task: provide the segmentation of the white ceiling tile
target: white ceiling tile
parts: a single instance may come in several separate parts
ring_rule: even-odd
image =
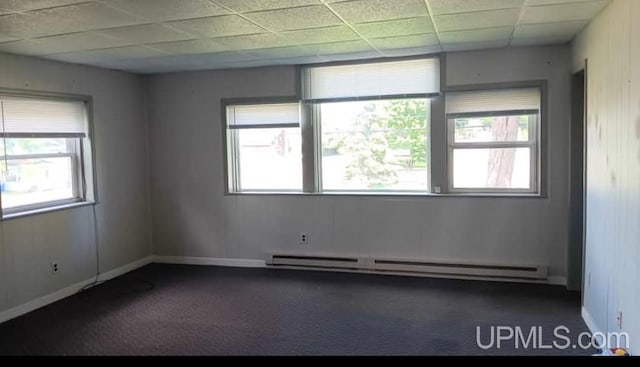
[[[503,40],[496,40],[475,42],[463,43],[447,44],[443,44],[443,48],[445,52],[462,51],[470,50],[487,49],[500,48],[507,47],[509,43],[508,39]]]
[[[247,51],[247,55],[248,54],[256,58],[263,59],[276,59],[298,57],[302,57],[313,56],[317,54],[314,50],[302,48],[302,47],[293,46],[291,47],[285,47],[262,49]]]
[[[316,5],[320,4],[320,0],[215,0],[216,2],[232,9],[240,13],[267,10],[280,9],[305,6],[310,5]]]
[[[263,26],[271,30],[278,31],[302,29],[315,28],[338,25],[342,24],[339,18],[334,15],[329,9],[322,5],[312,6],[257,12],[246,13],[245,16]]]
[[[230,15],[228,16],[220,16],[170,22],[167,25],[192,34],[203,37],[219,37],[237,35],[263,33],[266,31],[237,15]]]
[[[447,32],[443,32],[438,34],[441,43],[444,44],[480,42],[510,39],[513,31],[513,27],[498,27],[496,28],[488,28],[484,29],[470,30]]]
[[[412,48],[438,45],[438,40],[434,32],[429,34],[428,34],[394,37],[378,38],[368,39],[377,49],[382,50],[404,48]]]
[[[246,50],[294,46],[296,43],[290,40],[288,40],[274,33],[266,33],[262,34],[216,38],[216,41],[226,46],[228,50]]]
[[[0,43],[5,42],[14,41],[12,40],[17,40],[17,38],[9,35],[0,33]]]
[[[583,2],[543,6],[530,6],[526,7],[520,21],[521,24],[536,23],[548,23],[592,19],[596,14],[600,12],[607,3],[606,1],[593,1],[589,2]]]
[[[198,39],[194,40],[173,42],[159,43],[150,44],[151,47],[176,54],[182,54],[184,55],[189,54],[210,53],[215,52],[226,51],[228,47],[219,43],[216,39]]]
[[[389,37],[394,36],[402,36],[418,34],[422,34],[434,32],[433,26],[427,17],[421,17],[417,18],[413,18],[376,22],[354,24],[354,28],[365,38]]]
[[[96,63],[103,62],[107,60],[133,59],[140,58],[145,58],[157,56],[166,56],[167,53],[151,48],[143,46],[129,46],[127,47],[111,48],[99,50],[85,51],[57,54],[48,56],[48,58],[63,61],[79,63]]]
[[[52,36],[6,43],[0,45],[0,50],[8,52],[30,55],[45,55],[59,53],[66,53],[74,51],[87,50],[123,46],[128,42],[99,34],[95,32],[83,32],[81,33],[76,33],[56,36]]]
[[[186,33],[155,23],[149,24],[115,28],[96,31],[107,36],[129,41],[130,44],[157,43],[193,39],[194,37]]]
[[[295,43],[301,45],[305,44],[324,43],[338,42],[343,41],[358,40],[361,38],[347,26],[335,26],[333,27],[319,28],[300,30],[281,32],[281,35]]]
[[[0,0],[0,8],[10,9],[11,10],[21,12],[55,7],[80,3],[87,2],[87,0]]]
[[[85,3],[81,4],[33,11],[25,14],[13,14],[0,16],[0,32],[22,38],[27,38],[72,33],[95,29],[116,27],[144,23],[141,19],[113,9],[98,3]]]
[[[511,26],[515,25],[520,14],[520,9],[505,9],[501,10],[497,10],[467,13],[444,15],[435,16],[434,21],[439,32],[444,32],[458,30],[462,30],[486,28],[506,26]]]
[[[556,4],[577,3],[582,2],[586,2],[599,1],[597,0],[527,0],[527,6],[551,5]],[[610,0],[603,0],[608,2]]]
[[[577,21],[573,22],[557,23],[533,24],[524,24],[516,26],[514,34],[514,38],[526,38],[530,39],[539,38],[555,37],[561,39],[570,40],[581,30],[587,25],[588,21]]]
[[[574,37],[570,36],[569,37],[561,35],[553,35],[551,36],[538,37],[532,38],[528,38],[524,37],[522,38],[516,38],[512,39],[510,45],[513,46],[524,46],[545,45],[560,44],[564,44],[570,41]]]
[[[348,22],[353,23],[358,23],[397,19],[416,17],[429,15],[424,0],[356,0],[354,1],[339,2],[329,4],[336,12]]]
[[[143,18],[154,21],[167,21],[205,17],[228,14],[230,12],[208,0],[102,0],[104,3]]]
[[[385,57],[396,57],[411,56],[438,53],[442,51],[441,47],[438,45],[434,45],[430,46],[411,48],[395,49],[381,50]]]
[[[364,41],[360,40],[358,41],[352,41],[340,42],[321,44],[302,46],[303,48],[314,52],[319,55],[346,54],[353,53],[357,53],[371,51],[375,51],[369,44]]]
[[[479,11],[514,8],[520,8],[525,0],[427,0],[430,6],[430,9],[434,15],[449,14],[473,12]]]

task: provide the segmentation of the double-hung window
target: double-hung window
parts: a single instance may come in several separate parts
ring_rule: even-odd
[[[521,88],[447,93],[446,106],[448,125],[449,188],[450,192],[513,193],[534,193],[538,191],[538,169],[541,98],[540,88]]]
[[[87,200],[87,180],[84,173],[91,169],[91,163],[87,161],[91,151],[89,143],[86,103],[82,101],[31,98],[12,96],[0,96],[0,133],[2,138],[0,142],[0,198],[4,215],[80,202]]]
[[[303,184],[300,115],[300,103],[290,103],[259,104],[245,105],[230,105],[226,107],[227,125],[227,153],[229,172],[229,189],[233,192],[301,192]]]
[[[377,62],[354,65],[320,66],[303,68],[303,98],[306,106],[311,109],[316,151],[316,190],[322,192],[429,192],[430,152],[430,98],[439,94],[439,58],[422,58],[399,61]]]

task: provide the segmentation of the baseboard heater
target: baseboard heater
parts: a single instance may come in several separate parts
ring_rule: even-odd
[[[361,272],[404,275],[453,277],[516,280],[533,281],[543,281],[547,279],[548,274],[546,266],[536,265],[511,265],[463,262],[441,261],[397,259],[360,257],[339,257],[277,254],[270,256],[267,260],[267,265],[271,267],[324,270],[337,270]]]

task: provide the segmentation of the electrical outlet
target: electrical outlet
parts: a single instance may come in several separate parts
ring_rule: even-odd
[[[439,186],[435,186],[434,190],[436,194],[440,194],[442,190],[441,191],[441,186],[437,185]]]
[[[300,234],[300,239],[299,237],[300,243],[300,244],[304,244],[302,245],[308,244],[309,240],[309,234],[304,232]]]
[[[623,326],[623,315],[622,311],[618,311],[617,314],[616,318],[617,324],[619,330],[622,330]]]
[[[53,273],[54,275],[58,273],[59,269],[59,264],[55,262],[51,264],[52,275]]]

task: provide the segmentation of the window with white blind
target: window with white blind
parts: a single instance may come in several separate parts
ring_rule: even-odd
[[[93,179],[85,177],[85,172],[91,172],[90,156],[91,152],[88,130],[87,108],[85,101],[7,96],[0,96],[0,153],[1,157],[0,178],[0,197],[3,213],[8,214],[59,206],[87,200],[87,186]]]
[[[358,64],[308,67],[303,69],[303,97],[305,102],[313,111],[311,115],[315,131],[316,161],[316,190],[322,192],[429,192],[430,166],[430,99],[440,94],[439,58],[421,58]]]
[[[300,103],[276,103],[274,104],[230,105],[226,107],[227,125],[226,129],[227,137],[229,177],[229,190],[233,192],[301,192],[303,187],[302,170],[302,151],[300,119]]]
[[[449,191],[454,192],[465,192],[500,193],[504,192],[523,193],[538,193],[539,166],[538,162],[541,101],[541,90],[536,88],[510,89],[455,92],[446,94],[446,108],[448,127]]]

